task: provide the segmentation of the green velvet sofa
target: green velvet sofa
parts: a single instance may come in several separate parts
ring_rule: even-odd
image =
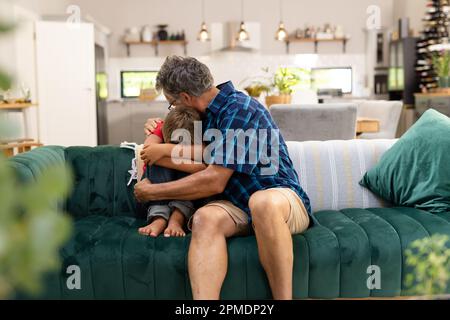
[[[359,179],[395,141],[391,140],[369,141],[353,141],[287,143],[302,184],[310,196],[315,214],[320,224],[299,235],[293,236],[294,250],[293,298],[344,298],[393,297],[407,294],[403,282],[406,274],[411,271],[406,265],[404,251],[412,241],[438,233],[450,235],[450,213],[437,215],[407,207],[391,207],[357,184]],[[62,269],[46,277],[45,291],[39,297],[47,299],[192,299],[187,266],[187,254],[191,235],[184,238],[150,238],[138,234],[137,229],[146,222],[136,215],[136,203],[133,196],[133,184],[127,186],[130,176],[129,172],[134,151],[116,146],[86,147],[71,147],[47,146],[13,157],[10,161],[21,181],[34,180],[42,170],[56,163],[67,162],[74,171],[75,184],[71,195],[64,204],[64,210],[73,217],[74,231],[70,240],[61,250]],[[267,279],[259,262],[255,236],[228,239],[229,262],[228,271],[221,294],[221,299],[271,299],[271,294]],[[70,290],[65,283],[70,274],[65,271],[70,265],[79,265],[81,272],[81,289]],[[380,286],[375,288],[367,285],[373,264],[380,269]]]

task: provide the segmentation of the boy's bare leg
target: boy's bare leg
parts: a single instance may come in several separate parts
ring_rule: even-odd
[[[184,230],[184,225],[186,221],[185,217],[181,211],[179,209],[175,208],[169,219],[167,228],[164,231],[164,236],[167,237],[184,237],[186,234]]]
[[[155,217],[151,222],[150,224],[144,227],[140,228],[139,228],[138,232],[143,235],[152,236],[150,237],[155,237],[159,236],[166,227],[167,225],[167,220],[161,217]]]

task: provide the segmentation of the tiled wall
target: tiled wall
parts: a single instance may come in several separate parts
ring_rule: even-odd
[[[366,95],[365,82],[365,56],[362,54],[327,54],[271,55],[267,55],[233,52],[225,52],[197,58],[209,67],[215,79],[216,84],[230,80],[239,88],[243,89],[239,84],[245,78],[261,74],[261,69],[268,66],[271,71],[283,66],[308,68],[319,67],[344,67],[351,66],[353,69],[353,95],[360,97]],[[149,57],[147,58],[113,58],[109,60],[109,100],[115,100],[120,99],[120,70],[158,70],[164,61],[164,58],[158,57]]]

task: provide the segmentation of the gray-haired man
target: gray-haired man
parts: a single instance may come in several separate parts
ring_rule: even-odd
[[[250,159],[256,154],[258,158],[261,154],[253,149],[252,136],[242,145],[237,145],[232,141],[225,141],[229,130],[249,130],[273,132],[278,130],[267,110],[255,100],[236,90],[230,82],[214,87],[211,74],[207,66],[192,58],[168,57],[157,76],[157,87],[162,90],[168,101],[175,106],[187,106],[195,109],[203,115],[203,131],[214,130],[222,134],[223,140],[215,141],[217,150],[224,151],[213,153],[207,169],[180,180],[155,186],[146,179],[135,185],[135,194],[138,200],[142,201],[172,199],[193,200],[219,194],[223,194],[224,200],[210,202],[195,213],[192,220],[192,238],[188,255],[188,265],[191,284],[194,299],[219,299],[221,287],[225,278],[228,260],[226,238],[247,235],[254,231],[256,236],[260,261],[265,270],[275,299],[292,299],[293,246],[291,234],[296,234],[305,231],[313,221],[310,211],[309,199],[299,184],[298,178],[288,154],[286,144],[281,136],[269,137],[264,145],[271,151],[272,141],[277,141],[277,154],[270,156],[275,157],[278,170],[270,175],[261,174],[265,167],[261,161],[251,162],[242,162],[238,152],[227,152],[227,147],[236,148],[245,154],[243,159]],[[155,162],[165,157],[170,157],[175,146],[167,143],[148,147],[145,156],[151,162]],[[154,121],[149,120],[147,130],[152,130]],[[185,149],[181,154],[194,154],[191,149]]]

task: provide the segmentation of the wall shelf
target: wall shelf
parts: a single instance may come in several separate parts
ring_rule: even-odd
[[[184,54],[187,55],[187,47],[188,41],[184,40],[164,40],[162,41],[158,40],[154,40],[150,42],[134,41],[125,41],[125,43],[127,47],[127,55],[129,58],[130,54],[130,47],[133,45],[142,45],[153,46],[155,51],[155,56],[158,56],[159,52],[159,46],[162,45],[179,45],[183,46]]]
[[[16,139],[4,139],[0,140],[0,152],[4,154],[5,156],[10,157],[14,156],[16,154],[29,151],[34,147],[39,147],[43,145],[39,141],[39,137],[37,141],[31,138],[18,138]],[[0,103],[0,111],[21,112],[23,116],[23,120],[24,130],[25,136],[28,136],[29,131],[26,110],[32,107],[38,107],[38,103]]]
[[[0,110],[20,110],[32,107],[37,106],[37,104],[27,103],[0,103]]]
[[[288,55],[290,52],[290,45],[292,42],[299,43],[314,43],[314,51],[317,55],[318,51],[318,47],[319,43],[324,42],[338,42],[342,43],[343,47],[343,53],[346,53],[346,45],[349,40],[348,38],[339,38],[327,39],[307,38],[289,38],[285,40],[286,46],[286,51]]]

